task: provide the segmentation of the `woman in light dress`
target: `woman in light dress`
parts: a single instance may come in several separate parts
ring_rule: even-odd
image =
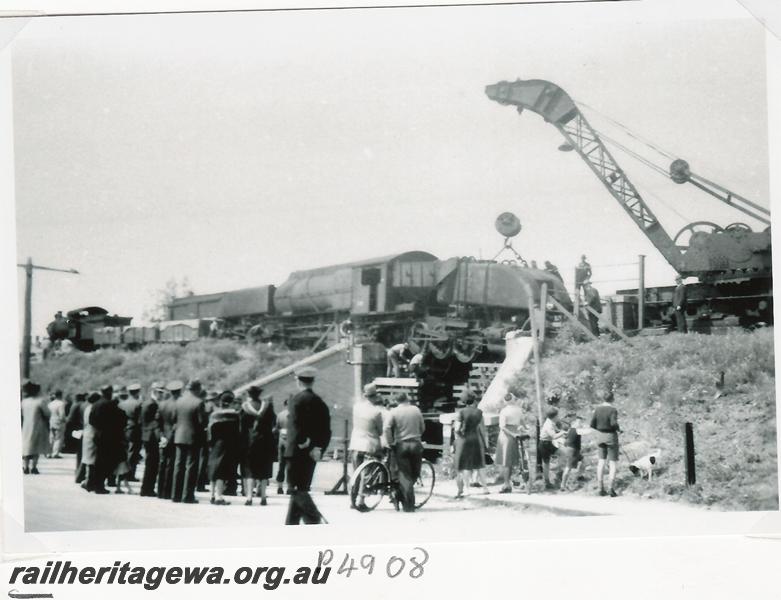
[[[512,489],[511,474],[514,467],[520,463],[521,459],[519,444],[519,439],[523,434],[523,422],[524,412],[520,405],[520,399],[509,393],[505,405],[499,413],[499,431],[496,450],[495,463],[501,470],[503,485],[498,493],[510,493]]]
[[[40,396],[40,385],[30,381],[25,381],[22,387],[23,398],[21,402],[22,426],[22,448],[23,470],[24,474],[38,474],[38,459],[41,454],[47,455],[50,451],[49,440],[49,421],[50,413],[45,399]]]

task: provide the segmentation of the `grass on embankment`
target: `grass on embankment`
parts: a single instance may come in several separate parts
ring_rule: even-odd
[[[221,391],[231,389],[290,365],[310,354],[306,350],[294,351],[283,349],[269,348],[263,345],[251,346],[228,340],[203,339],[184,346],[173,344],[151,344],[137,351],[105,349],[89,353],[74,351],[33,365],[32,378],[41,383],[45,392],[60,389],[69,394],[90,390],[96,390],[105,385],[126,385],[133,382],[139,382],[144,389],[154,381],[168,382],[177,379],[185,382],[194,378],[199,379],[207,390]]]
[[[620,457],[617,487],[623,494],[683,501],[729,510],[778,510],[778,493],[773,328],[749,332],[734,331],[723,335],[673,335],[633,338],[632,344],[603,340],[582,344],[559,340],[552,343],[542,361],[541,373],[546,396],[559,395],[563,414],[574,411],[587,420],[606,389],[613,389],[622,433],[619,439],[622,445],[641,440],[661,450],[661,467],[651,482],[631,475],[625,455]],[[693,422],[696,457],[697,485],[685,487],[684,424]],[[525,394],[530,411],[537,412],[532,403],[534,385],[532,369],[526,368],[511,385],[513,390]],[[594,443],[584,436],[584,454],[593,474],[596,459]],[[724,374],[724,386],[717,398],[717,383],[721,370]]]

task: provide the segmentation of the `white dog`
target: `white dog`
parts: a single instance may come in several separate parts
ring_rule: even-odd
[[[659,468],[660,464],[661,453],[660,449],[653,449],[643,456],[629,464],[629,468],[634,475],[639,475],[647,474],[648,480],[651,481],[653,472],[654,470]]]

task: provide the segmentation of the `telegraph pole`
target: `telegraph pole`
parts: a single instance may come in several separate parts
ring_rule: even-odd
[[[16,265],[25,269],[26,281],[25,294],[24,329],[21,368],[22,366],[22,378],[29,378],[30,372],[31,342],[31,317],[33,270],[35,269],[68,273],[73,274],[80,274],[76,269],[61,269],[37,265],[33,265],[32,258],[28,258],[26,263]]]

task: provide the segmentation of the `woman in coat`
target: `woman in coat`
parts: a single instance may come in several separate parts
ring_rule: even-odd
[[[240,442],[239,414],[232,406],[234,399],[234,394],[230,391],[226,391],[219,395],[217,403],[218,408],[214,408],[210,414],[207,432],[209,444],[208,467],[208,476],[210,481],[211,497],[211,504],[226,505],[231,504],[224,499],[225,483],[235,478],[236,470],[239,460]]]
[[[485,494],[489,494],[483,469],[485,464],[486,435],[482,411],[475,406],[476,397],[473,391],[466,389],[460,398],[465,407],[457,412],[453,425],[455,436],[455,460],[457,491],[456,498],[462,498],[465,484],[469,479],[470,473],[475,471]]]
[[[249,399],[242,404],[240,415],[240,421],[242,444],[241,474],[244,482],[245,505],[252,505],[253,492],[257,483],[261,506],[267,504],[266,495],[267,484],[272,475],[273,465],[276,455],[276,444],[275,437],[277,425],[275,413],[270,399],[261,397],[261,388],[252,385],[248,390]]]
[[[23,384],[22,390],[23,398],[21,402],[22,426],[22,445],[23,473],[28,474],[38,474],[37,464],[40,454],[49,454],[49,412],[46,400],[39,396],[40,390],[40,385],[29,380]]]

